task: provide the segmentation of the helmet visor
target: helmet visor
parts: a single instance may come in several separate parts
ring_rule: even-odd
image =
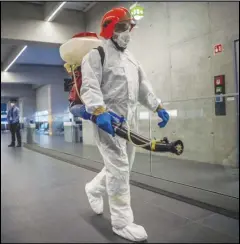
[[[130,19],[131,20],[126,20],[118,22],[115,26],[114,31],[118,33],[120,33],[128,30],[130,31],[135,25],[135,23]]]

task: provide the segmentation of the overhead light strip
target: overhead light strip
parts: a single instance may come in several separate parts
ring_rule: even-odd
[[[15,62],[19,57],[25,50],[27,47],[27,45],[25,45],[22,49],[13,60],[7,67],[4,71],[5,72],[9,71],[8,70]]]
[[[51,21],[53,18],[57,13],[66,3],[67,2],[62,2],[59,6],[50,16],[47,20],[47,22]]]

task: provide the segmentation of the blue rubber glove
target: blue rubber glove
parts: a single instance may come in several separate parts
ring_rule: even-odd
[[[162,121],[158,123],[158,125],[160,128],[164,128],[168,122],[170,117],[166,110],[164,109],[159,109],[157,112],[159,117],[163,120]]]
[[[110,134],[114,137],[115,136],[115,132],[112,125],[112,122],[115,121],[113,117],[107,112],[105,112],[97,116],[96,123],[98,126],[98,127],[102,129],[106,132]]]
[[[80,117],[84,119],[85,120],[90,120],[91,116],[91,114],[89,114],[86,110],[85,106],[83,105],[80,109],[79,111]]]

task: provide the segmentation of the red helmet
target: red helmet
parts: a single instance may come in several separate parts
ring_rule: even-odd
[[[131,30],[135,25],[133,19],[127,9],[123,7],[118,7],[120,8],[114,8],[106,13],[103,17],[101,24],[101,29],[100,36],[104,37],[106,39],[110,39],[113,35],[114,29],[116,24],[122,21],[131,21]]]

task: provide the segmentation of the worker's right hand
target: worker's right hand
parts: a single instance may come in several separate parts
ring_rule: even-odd
[[[113,126],[112,127],[112,122],[114,122],[114,118],[107,112],[105,112],[97,116],[96,122],[97,126],[106,132],[112,135],[113,136],[115,136],[115,132]]]

